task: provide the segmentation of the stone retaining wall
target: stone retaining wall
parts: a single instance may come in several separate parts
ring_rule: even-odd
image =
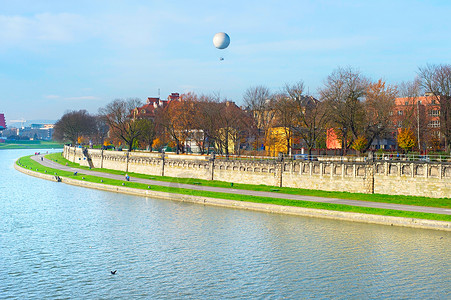
[[[360,193],[372,193],[437,197],[451,197],[451,163],[412,162],[407,161],[361,162],[317,161],[292,161],[284,162],[210,159],[210,156],[199,156],[167,154],[163,156],[159,153],[108,151],[89,149],[84,155],[82,148],[64,147],[64,158],[88,166],[90,161],[94,168],[106,168],[146,174],[193,178],[251,184],[259,184],[331,191],[340,191]]]

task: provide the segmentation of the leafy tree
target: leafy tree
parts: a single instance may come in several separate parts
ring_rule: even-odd
[[[408,151],[412,149],[412,148],[416,146],[416,142],[415,135],[411,129],[409,128],[401,128],[398,134],[397,139],[398,146],[406,151]]]
[[[366,147],[368,143],[367,139],[363,136],[360,136],[355,139],[351,147],[355,150],[360,154]]]

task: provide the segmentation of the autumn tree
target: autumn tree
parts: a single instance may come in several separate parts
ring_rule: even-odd
[[[353,140],[358,137],[361,128],[364,121],[365,111],[362,101],[364,99],[369,81],[357,71],[349,67],[347,68],[339,68],[334,71],[327,78],[323,88],[319,89],[320,96],[327,106],[331,124],[335,127],[340,134],[343,142],[343,149],[345,153],[348,143],[352,144]]]
[[[55,140],[65,142],[70,142],[74,144],[83,136],[87,137],[95,134],[96,130],[96,120],[95,116],[90,115],[86,110],[80,110],[78,111],[71,111],[67,112],[55,123],[53,137]]]
[[[398,133],[397,140],[398,146],[406,151],[408,151],[412,149],[412,148],[416,146],[416,142],[415,135],[412,130],[413,129],[407,128],[401,128]]]
[[[441,64],[439,65],[428,65],[425,67],[419,69],[419,75],[422,85],[426,91],[431,93],[435,100],[440,105],[440,130],[445,139],[445,145],[448,151],[451,145],[451,64]]]
[[[356,138],[351,146],[352,149],[356,150],[359,155],[367,146],[368,142],[368,141],[364,136],[360,136]]]
[[[327,116],[325,107],[323,103],[315,99],[311,96],[306,95],[303,81],[300,81],[292,85],[286,84],[283,91],[286,93],[294,107],[294,124],[293,129],[296,134],[300,136],[307,147],[309,156],[312,154],[312,150],[318,142],[318,140],[324,131],[325,122],[327,121]]]
[[[128,147],[128,151],[132,150],[134,145],[143,132],[140,122],[137,122],[136,116],[133,112],[136,107],[142,106],[141,100],[136,98],[131,98],[126,100],[122,99],[115,99],[104,107],[99,109],[99,113],[108,125],[110,129],[110,137],[122,140]]]

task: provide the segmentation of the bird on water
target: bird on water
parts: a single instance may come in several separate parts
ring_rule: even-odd
[[[117,270],[115,270],[110,272],[112,273],[110,274],[115,275],[117,271]]]

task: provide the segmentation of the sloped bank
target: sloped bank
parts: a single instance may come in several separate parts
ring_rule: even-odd
[[[345,212],[317,209],[277,205],[231,200],[190,195],[169,193],[159,191],[138,189],[122,186],[117,186],[90,182],[63,177],[58,177],[62,183],[101,190],[154,198],[194,203],[217,206],[252,210],[273,213],[280,213],[294,215],[351,221],[396,226],[451,231],[451,222],[399,217],[375,215],[350,212]],[[52,181],[58,180],[54,175],[44,174],[23,168],[14,163],[15,169],[25,174]]]

